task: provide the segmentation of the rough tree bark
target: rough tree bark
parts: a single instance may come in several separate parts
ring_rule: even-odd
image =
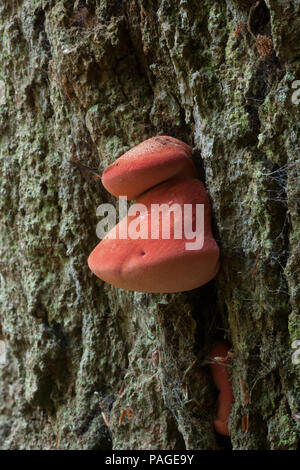
[[[296,449],[299,412],[299,368],[292,360],[292,343],[300,339],[297,318],[299,302],[299,221],[297,217],[300,107],[292,102],[292,82],[300,77],[299,0],[229,0],[74,0],[2,0],[0,8],[1,50],[0,74],[1,184],[1,324],[6,353],[1,356],[0,444],[3,449],[212,449]],[[72,156],[100,171],[128,148],[155,134],[170,134],[192,145],[200,177],[205,181],[213,206],[214,232],[222,251],[222,267],[216,280],[194,291],[171,295],[142,294],[123,291],[98,281],[87,268],[87,257],[96,244],[96,207],[103,202],[115,202],[100,185],[70,161]],[[230,419],[231,438],[216,437],[213,426],[217,395],[209,370],[201,364],[210,347],[222,337],[230,341],[236,357],[230,367],[235,399]],[[130,408],[134,416],[118,424],[122,409]]]

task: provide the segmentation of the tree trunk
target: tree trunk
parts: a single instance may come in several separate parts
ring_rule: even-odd
[[[1,295],[0,444],[3,449],[222,449],[296,449],[299,418],[299,372],[297,345],[300,338],[298,316],[299,292],[299,221],[297,217],[300,109],[293,98],[293,82],[300,77],[299,0],[190,0],[1,0],[0,132],[1,144]],[[177,294],[145,294],[119,290],[97,279],[87,267],[87,257],[99,240],[96,235],[96,207],[103,202],[117,203],[87,169],[73,160],[101,171],[127,149],[156,134],[171,135],[193,146],[193,158],[212,201],[214,233],[221,250],[221,269],[216,279],[196,290]],[[218,394],[204,360],[213,344],[224,338],[230,340],[235,357],[229,366],[235,398],[230,417],[230,438],[216,435],[213,425]],[[132,412],[120,418],[126,407]]]

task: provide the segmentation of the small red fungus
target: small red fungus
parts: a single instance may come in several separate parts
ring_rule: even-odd
[[[228,367],[225,366],[231,362],[228,358],[228,353],[231,347],[229,343],[225,341],[221,341],[209,352],[209,357],[216,362],[210,364],[211,373],[216,386],[219,392],[217,417],[214,422],[214,425],[217,433],[229,436],[228,422],[233,400],[233,394]],[[225,360],[220,362],[215,359],[220,357],[228,359]]]

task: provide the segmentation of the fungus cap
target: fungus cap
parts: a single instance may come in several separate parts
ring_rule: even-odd
[[[140,211],[137,215],[131,215],[134,211],[130,209],[128,215],[118,223],[105,238],[98,244],[89,257],[88,263],[91,270],[101,279],[117,287],[133,291],[159,293],[187,291],[198,287],[208,282],[217,274],[219,267],[219,249],[212,235],[210,223],[211,214],[210,203],[203,184],[200,180],[194,179],[180,180],[182,179],[173,179],[159,185],[143,194],[136,202],[136,204],[143,204],[145,209]],[[196,204],[204,204],[204,226],[200,227],[204,235],[204,243],[201,249],[187,250],[186,244],[194,241],[184,237],[180,239],[174,237],[181,225],[184,235],[183,218],[179,213],[170,217],[170,239],[164,239],[163,217],[159,217],[159,222],[156,228],[157,239],[151,237],[151,229],[153,229],[153,219],[151,222],[151,204],[165,204],[165,208],[171,208],[174,203],[183,209],[185,204],[191,204],[193,220],[195,218]],[[130,232],[131,222],[136,223],[140,220],[139,231],[140,238],[133,239]],[[125,239],[121,238],[120,233],[125,233]],[[133,209],[138,206],[134,205]]]
[[[105,188],[113,195],[117,197],[126,195],[129,200],[135,199],[144,192],[162,182],[174,177],[179,176],[183,178],[196,178],[196,171],[191,159],[192,151],[191,147],[175,138],[164,136],[158,136],[149,139],[132,148],[104,170],[102,177],[102,182]]]
[[[214,421],[214,425],[217,432],[222,435],[230,435],[228,427],[228,422],[233,400],[233,393],[228,368],[221,364],[229,364],[229,359],[219,364],[215,363],[210,365],[210,368],[214,382],[219,392],[217,417]],[[210,351],[209,355],[211,358],[218,357],[226,357],[232,345],[225,341],[221,341]]]

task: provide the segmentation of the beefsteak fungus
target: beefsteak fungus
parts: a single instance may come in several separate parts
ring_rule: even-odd
[[[117,287],[133,291],[159,293],[187,291],[199,287],[214,278],[219,268],[219,249],[213,237],[211,229],[211,212],[210,203],[203,183],[196,178],[196,170],[191,159],[192,148],[174,138],[161,136],[149,139],[123,155],[104,171],[102,181],[107,190],[116,196],[125,196],[129,199],[137,199],[135,204],[130,208],[128,213],[105,237],[90,254],[88,262],[90,269],[101,279]],[[199,211],[201,204],[204,211]],[[160,211],[155,212],[159,205]]]

